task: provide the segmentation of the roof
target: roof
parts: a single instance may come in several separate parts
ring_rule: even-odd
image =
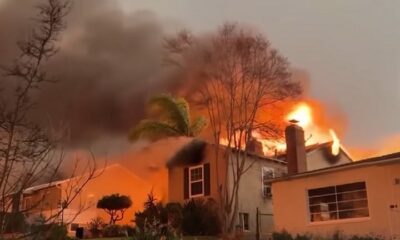
[[[23,193],[26,194],[30,194],[36,191],[47,188],[60,185],[61,184],[65,183],[71,180],[72,179],[67,179],[63,180],[55,181],[48,183],[46,183],[30,187],[23,190]]]
[[[181,148],[171,159],[167,161],[167,167],[170,167],[180,165],[184,165],[200,163],[204,159],[205,151],[207,145],[215,145],[202,140],[198,139],[194,139],[188,143]],[[249,156],[255,157],[259,160],[263,160],[270,161],[282,164],[286,164],[286,162],[282,160],[275,158],[268,157],[264,155],[262,156],[254,152],[247,151],[246,154]],[[225,148],[226,146],[220,145],[221,148]]]
[[[44,189],[55,186],[58,186],[64,183],[66,183],[74,179],[80,177],[78,176],[74,176],[74,177],[61,180],[55,181],[50,182],[41,184],[27,188],[23,190],[23,194],[31,194],[39,190]],[[95,170],[95,176],[97,171],[103,171],[112,167],[119,167],[127,170],[128,171],[127,169],[119,164],[113,164],[104,168]]]
[[[386,164],[396,162],[400,163],[400,152],[395,152],[397,153],[393,153],[376,157],[368,158],[362,160],[356,161],[349,163],[335,166],[326,168],[319,169],[286,176],[279,178],[274,179],[270,181],[268,181],[272,183],[277,182],[294,179],[310,176],[339,171],[355,168],[365,167],[373,165]]]
[[[331,152],[333,141],[329,141],[329,142],[322,143],[318,143],[306,146],[306,153],[310,153],[319,150],[324,150],[328,152]],[[340,146],[340,152],[342,153],[348,158],[353,161],[353,159],[347,151],[341,144]],[[286,160],[286,152],[282,152],[275,157],[282,160]]]

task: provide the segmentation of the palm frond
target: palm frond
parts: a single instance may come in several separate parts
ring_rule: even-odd
[[[129,139],[132,140],[136,140],[139,138],[143,137],[147,138],[154,139],[165,136],[177,136],[181,135],[181,134],[178,129],[176,129],[172,126],[171,126],[167,123],[154,120],[145,119],[145,120],[140,121],[131,131],[129,135]]]
[[[194,119],[191,126],[190,127],[191,136],[195,136],[199,134],[207,125],[207,120],[203,117],[202,116]]]
[[[153,98],[149,102],[151,106],[155,106],[159,107],[162,112],[163,116],[163,120],[169,123],[174,124],[176,129],[178,129],[183,135],[187,135],[188,131],[189,123],[189,113],[187,112],[188,108],[188,103],[184,100],[177,100],[170,95],[163,94]]]

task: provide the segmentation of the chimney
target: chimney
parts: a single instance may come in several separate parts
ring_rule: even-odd
[[[260,156],[264,156],[263,148],[262,143],[255,138],[251,138],[247,143],[246,146],[246,150],[250,152]]]
[[[286,145],[286,158],[288,169],[288,174],[290,175],[308,171],[307,170],[306,154],[305,147],[304,130],[298,125],[296,120],[291,120],[290,125],[286,127],[285,131]]]

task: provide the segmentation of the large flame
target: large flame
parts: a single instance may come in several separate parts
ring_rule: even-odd
[[[299,125],[304,128],[312,124],[312,110],[310,106],[304,102],[303,102],[299,104],[298,104],[293,112],[291,112],[287,115],[286,120],[291,121],[289,120],[294,120],[298,121],[298,125]]]
[[[291,110],[285,114],[280,118],[274,120],[288,123],[291,120],[296,120],[298,125],[304,129],[305,135],[306,146],[327,142],[332,142],[332,148],[331,150],[333,155],[338,155],[341,147],[339,138],[331,126],[327,123],[321,120],[322,116],[322,112],[321,107],[316,104],[306,101],[290,104],[293,106],[285,106],[283,107]],[[261,142],[264,155],[271,156],[287,151],[286,150],[285,138],[267,139],[259,132],[255,131],[252,133],[254,138]],[[220,143],[223,145],[228,145],[228,142],[226,138],[221,138]]]
[[[331,150],[333,155],[335,155],[335,156],[339,154],[340,150],[340,141],[333,129],[330,129],[329,131],[333,141],[332,145],[332,149]]]

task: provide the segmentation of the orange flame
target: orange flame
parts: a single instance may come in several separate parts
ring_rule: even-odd
[[[337,156],[339,154],[340,150],[340,141],[333,129],[330,129],[329,131],[333,141],[332,148],[331,150],[333,155]]]

